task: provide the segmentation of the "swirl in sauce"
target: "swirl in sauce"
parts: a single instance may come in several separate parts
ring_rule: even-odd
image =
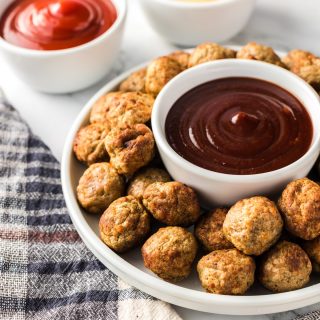
[[[5,12],[1,19],[0,28],[0,34],[5,40],[14,45],[26,48],[40,50],[54,50],[70,48],[86,43],[98,37],[110,28],[115,21],[117,16],[116,10],[113,4],[110,0],[17,0],[12,3]]]
[[[167,116],[165,126],[166,136],[169,143],[174,150],[185,159],[196,165],[212,171],[230,174],[254,174],[272,171],[283,167],[292,163],[304,155],[310,147],[313,134],[313,128],[309,114],[299,100],[286,90],[274,84],[259,79],[234,77],[216,80],[200,85],[185,94],[175,102]]]

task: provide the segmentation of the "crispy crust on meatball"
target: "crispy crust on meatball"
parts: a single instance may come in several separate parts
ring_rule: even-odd
[[[238,249],[248,255],[260,255],[274,244],[279,238],[281,234],[283,223],[281,216],[273,202],[265,197],[258,196],[238,201],[230,210],[229,210],[223,225],[223,231],[227,239]]]
[[[286,229],[294,235],[305,240],[311,240],[320,235],[320,186],[307,178],[303,178],[289,183],[284,190],[278,202],[279,207],[283,215]]]
[[[125,92],[145,92],[145,84],[146,72],[146,68],[143,68],[139,70],[134,72],[125,80],[120,84],[119,90]]]
[[[188,52],[177,50],[179,51],[175,51],[168,55],[170,58],[175,60],[180,64],[182,71],[188,68],[189,61],[190,55]]]
[[[177,282],[182,280],[189,276],[193,262],[195,258],[197,250],[197,244],[196,240],[192,234],[183,228],[179,227],[164,227],[166,228],[161,228],[145,242],[142,248],[142,255],[145,267],[149,269],[161,278],[167,281],[173,282]]]
[[[105,148],[104,143],[104,139],[107,134],[110,130],[110,128],[104,124],[98,123],[93,123],[95,124],[90,124],[80,129],[77,134],[74,140],[73,146],[73,150],[75,155],[78,160],[88,165],[98,162],[104,162],[109,160],[109,157]]]
[[[298,73],[301,68],[302,67],[311,65],[313,62],[317,57],[313,54],[309,52],[295,49],[296,50],[291,50],[287,55],[282,58],[283,63],[285,63],[290,70],[295,73]]]
[[[111,203],[111,204],[102,215],[99,222],[99,229],[101,238],[106,245],[117,252],[124,252],[132,248],[140,243],[146,237],[150,230],[150,217],[140,202],[132,196],[127,196],[118,199]]]
[[[257,60],[262,61],[276,65],[280,67],[286,68],[286,66],[281,60],[279,56],[275,53],[271,47],[268,47],[261,44],[259,44],[255,42],[249,42],[248,44],[243,47],[238,51],[237,55],[237,59],[242,59]]]
[[[302,78],[311,85],[318,91],[320,91],[320,58],[309,52],[300,50],[291,50],[282,60],[289,68],[292,72],[296,74]]]
[[[286,65],[282,62],[280,58],[274,51],[271,47],[265,46],[254,42],[250,42],[245,46],[240,49],[237,54],[237,58],[240,59],[245,59],[262,61],[282,67],[286,68]]]
[[[207,213],[200,218],[195,227],[195,236],[206,250],[210,252],[214,250],[230,249],[234,247],[232,243],[228,241],[224,235],[222,230],[224,221],[228,211],[228,209],[222,208],[219,208]]]
[[[145,123],[150,121],[152,108],[153,107],[154,99],[151,95],[138,92],[111,92],[98,99],[92,108],[90,116],[90,122],[92,123],[99,122],[108,124],[110,128],[119,127],[123,127],[140,123]]]
[[[215,43],[212,43],[208,42],[199,45],[195,48],[190,57],[188,66],[189,68],[199,64],[211,61],[222,59],[235,58],[236,54],[234,50],[227,48],[221,46]]]
[[[182,68],[179,62],[176,61],[176,60],[166,56],[158,58],[154,60],[149,64],[147,68],[145,88],[147,93],[154,95],[152,96],[157,96],[164,86],[168,82],[174,77],[181,72],[182,72]]]
[[[153,158],[155,150],[155,143],[153,135],[150,129],[145,124],[137,124],[131,127],[121,128],[113,128],[105,138],[105,146],[110,158],[110,162],[115,169],[121,174],[130,175],[137,171],[140,168],[148,164]]]
[[[152,215],[156,219],[168,225],[179,226],[189,226],[197,220],[200,214],[200,209],[198,200],[195,192],[189,187],[179,182],[174,181],[172,182],[157,182],[148,186],[144,192],[143,197],[143,204]]]
[[[309,257],[312,263],[313,269],[313,271],[318,272],[320,272],[320,237],[318,237],[310,241],[304,241],[302,245],[303,249],[305,250]]]
[[[110,164],[106,162],[92,164],[84,173],[80,179],[77,189],[77,197],[82,207],[89,213],[101,213],[116,199],[120,197],[124,194],[125,186],[124,180]]]
[[[197,269],[202,286],[210,293],[223,294],[228,295],[226,294],[237,295],[244,294],[254,282],[255,264],[253,258],[247,256],[236,249],[230,249],[228,250],[216,250],[201,258],[197,265]]]
[[[301,247],[296,244],[286,241],[282,241],[265,254],[260,265],[258,278],[262,285],[273,292],[284,292],[299,289],[309,282],[309,277],[312,270],[311,263],[306,253],[302,249]]]
[[[142,200],[145,189],[151,184],[157,182],[169,182],[171,179],[169,175],[166,171],[162,169],[149,167],[150,168],[145,168],[137,172],[133,178],[132,179],[128,187],[127,192],[128,195],[131,195],[138,199]]]

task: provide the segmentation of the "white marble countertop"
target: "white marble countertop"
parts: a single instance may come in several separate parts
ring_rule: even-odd
[[[0,58],[0,85],[11,102],[21,113],[35,133],[45,141],[59,160],[61,156],[65,138],[73,121],[87,100],[105,83],[116,75],[127,69],[152,58],[166,53],[176,48],[159,37],[149,26],[143,16],[138,5],[138,0],[129,0],[129,12],[126,31],[121,54],[112,72],[102,81],[93,87],[77,93],[64,95],[48,95],[32,91],[14,75],[4,62]],[[295,48],[302,48],[320,55],[320,48],[319,44],[320,32],[319,18],[320,14],[320,0],[257,0],[257,5],[254,14],[245,29],[229,43],[240,45],[252,40],[269,45],[281,50],[287,50]],[[285,313],[253,317],[241,317],[206,314],[178,307],[174,307],[182,317],[187,320],[191,319],[204,320],[212,319],[216,320],[239,319],[253,320],[276,319],[286,320],[295,318],[296,314],[303,314],[313,310],[320,309],[320,304]]]

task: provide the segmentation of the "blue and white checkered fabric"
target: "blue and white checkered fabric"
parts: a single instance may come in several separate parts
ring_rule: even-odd
[[[164,319],[176,320],[181,319],[168,304],[155,299],[127,285],[102,265],[89,251],[79,237],[69,217],[62,192],[60,180],[60,166],[47,147],[35,136],[13,108],[0,100],[0,319],[6,320],[43,319],[93,320],[130,319]]]

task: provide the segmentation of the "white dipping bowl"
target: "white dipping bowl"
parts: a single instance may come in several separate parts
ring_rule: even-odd
[[[89,42],[79,46],[67,49],[55,50],[36,50],[19,47],[12,44],[0,37],[0,52],[17,77],[36,90],[49,93],[65,93],[77,91],[85,88],[97,82],[103,78],[111,68],[120,50],[127,8],[126,0],[111,0],[117,9],[117,18],[113,25],[104,33],[97,38]],[[8,0],[4,1],[0,1],[0,18],[6,9],[14,0]]]
[[[241,31],[246,24],[254,8],[255,0],[215,0],[208,2],[191,2],[180,0],[140,0],[141,6],[153,29],[170,42],[185,46],[193,46],[206,41],[222,42],[231,38]]]
[[[320,148],[320,99],[316,92],[304,81],[292,73],[282,68],[262,62],[246,60],[227,59],[219,61],[209,62],[189,69],[171,80],[162,90],[156,99],[152,114],[152,128],[161,157],[168,171],[175,180],[183,182],[196,190],[204,206],[231,205],[240,199],[255,195],[271,195],[281,190],[290,181],[306,176],[314,164],[319,154]],[[313,126],[313,137],[311,145],[306,154],[288,166],[270,172],[248,175],[234,175],[214,172],[200,167],[184,159],[172,149],[167,141],[165,131],[165,122],[169,111],[175,102],[184,94],[195,87],[209,81],[227,77],[251,77],[271,82],[285,89],[298,98],[309,113]]]

